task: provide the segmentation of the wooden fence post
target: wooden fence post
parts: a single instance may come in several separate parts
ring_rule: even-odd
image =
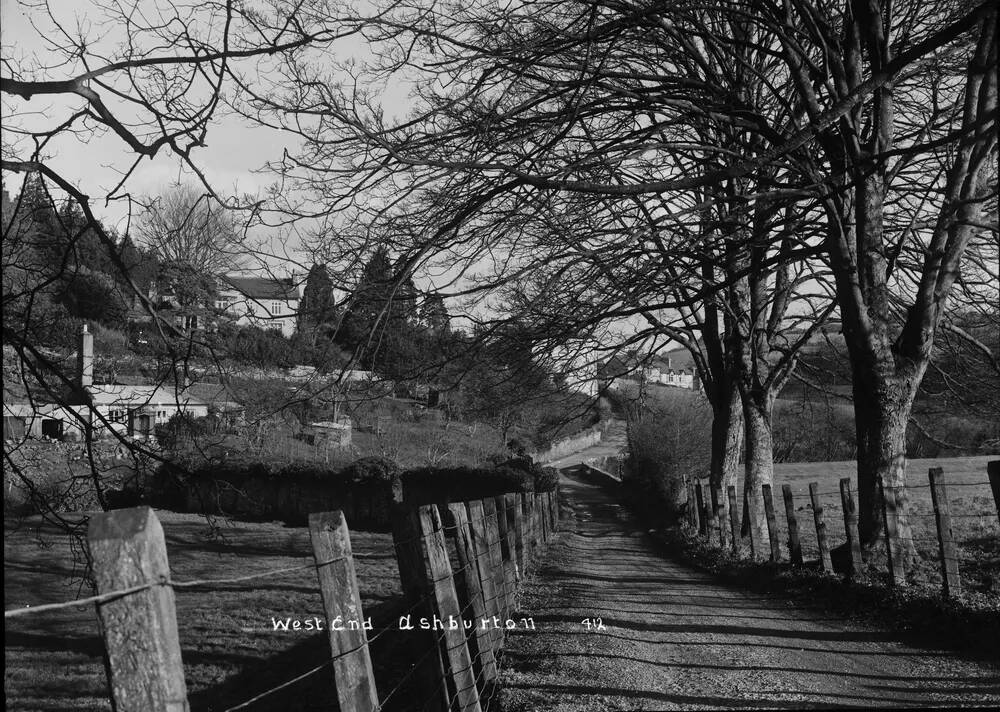
[[[823,512],[822,504],[819,497],[818,488],[818,483],[809,483],[809,489],[818,541],[820,558],[821,570],[833,573],[833,569]]]
[[[788,529],[788,544],[791,562],[793,566],[802,566],[803,560],[801,545],[799,537],[798,525],[794,507],[793,494],[790,485],[782,485],[782,491]]]
[[[505,495],[500,495],[495,498],[501,548],[501,557],[504,575],[505,586],[507,593],[507,608],[509,612],[513,611],[516,604],[516,573],[514,535],[510,522],[508,510],[508,501]]]
[[[930,486],[933,506],[938,535],[939,551],[941,562],[943,585],[943,596],[948,597],[953,597],[961,594],[961,585],[958,554],[953,535],[944,474],[942,468],[929,468],[929,474]]]
[[[534,506],[536,513],[536,518],[539,525],[541,543],[546,544],[550,538],[548,514],[545,505],[545,497],[543,492],[535,492],[533,496],[534,502]]]
[[[891,585],[905,585],[905,571],[898,533],[896,511],[896,501],[894,489],[885,487],[883,478],[879,477],[878,484],[881,495],[884,532],[887,554],[887,561]]]
[[[170,572],[162,527],[151,508],[145,506],[96,514],[88,522],[88,543],[98,595],[146,585],[151,587],[98,603],[97,610],[100,630],[105,646],[105,658],[113,709],[117,712],[187,712],[189,708],[178,634],[174,593],[169,583]]]
[[[707,538],[709,531],[709,526],[702,483],[699,479],[695,483],[695,489],[696,505],[699,521],[699,526],[698,531],[701,536]]]
[[[705,518],[708,524],[708,533],[707,540],[710,544],[714,542],[721,546],[722,538],[720,533],[722,528],[717,516],[717,504],[715,500],[710,480],[706,480],[703,486],[703,492],[705,500]]]
[[[417,510],[422,536],[427,579],[437,610],[438,617],[443,621],[443,638],[450,675],[454,685],[455,697],[460,712],[481,712],[481,706],[471,659],[454,582],[441,520],[437,507],[433,505],[425,505]],[[457,621],[457,627],[452,627],[451,621]]]
[[[525,568],[532,568],[537,543],[535,525],[532,508],[532,498],[530,494],[526,492],[521,492],[520,495],[524,520],[525,562]]]
[[[487,498],[482,501],[485,514],[485,527],[487,544],[490,561],[490,570],[498,596],[496,611],[503,618],[507,618],[510,595],[506,587],[499,529],[498,514],[495,499]],[[499,637],[502,639],[504,632],[501,628]]]
[[[850,556],[850,576],[854,577],[859,576],[863,568],[863,562],[858,531],[858,518],[852,490],[850,477],[840,479],[840,489],[847,542],[847,546]]]
[[[560,488],[558,480],[552,494],[552,504],[554,528],[555,531],[559,531],[561,527],[560,498]]]
[[[521,528],[522,524],[519,512],[519,499],[516,493],[509,493],[504,495],[510,542],[510,554],[514,572],[515,582],[520,582],[523,572],[521,568],[522,534]]]
[[[725,548],[728,543],[728,521],[726,499],[720,486],[712,486],[712,499],[714,504],[715,514],[715,518],[718,524],[719,543],[721,548]]]
[[[693,530],[700,530],[699,511],[697,502],[695,484],[693,478],[688,483],[688,507],[687,511],[688,517],[688,521]]]
[[[997,510],[998,520],[1000,520],[1000,460],[994,460],[987,463],[988,476]]]
[[[477,563],[487,616],[501,615],[501,592],[497,586],[490,549],[488,527],[483,501],[479,500],[471,500],[465,503],[468,509],[470,530]],[[498,629],[491,625],[489,628],[494,651],[499,651],[502,646],[503,630]]]
[[[413,616],[429,621],[435,613],[422,543],[423,535],[417,511],[396,501],[392,507],[392,532],[402,590]],[[438,712],[450,711],[451,692],[447,683],[447,666],[442,649],[433,632],[419,630],[418,626],[407,639],[411,647],[410,658],[416,661],[413,677],[419,687],[420,698],[427,700],[428,709]]]
[[[522,581],[527,572],[530,544],[528,540],[527,523],[524,497],[524,493],[517,493],[514,495],[516,504],[515,511],[515,535],[518,559],[519,577]]]
[[[532,492],[528,494],[527,500],[529,504],[529,508],[531,521],[531,531],[532,551],[533,557],[537,558],[540,554],[543,543],[542,534],[543,536],[539,515],[539,509],[536,494]]]
[[[375,712],[380,707],[372,667],[348,529],[343,512],[339,511],[309,514],[308,524],[327,623],[326,628],[333,658],[333,670],[340,709],[355,712]],[[335,622],[339,619],[342,625],[336,630]]]
[[[494,650],[493,635],[480,624],[487,614],[479,569],[478,558],[473,544],[466,505],[462,503],[450,503],[447,508],[450,520],[455,530],[455,542],[458,561],[461,568],[465,597],[476,623],[471,632],[476,645],[481,674],[485,682],[493,682],[498,678],[498,672]]]
[[[543,550],[549,538],[548,524],[544,509],[543,494],[539,492],[535,492],[533,496],[533,503],[539,534],[539,540]]]
[[[770,546],[771,562],[780,562],[780,547],[773,501],[772,488],[771,484],[762,484],[762,495],[764,506]]]
[[[732,546],[734,554],[739,556],[741,548],[741,541],[739,521],[739,511],[737,505],[737,495],[735,486],[731,485],[727,487],[727,494],[729,513]]]

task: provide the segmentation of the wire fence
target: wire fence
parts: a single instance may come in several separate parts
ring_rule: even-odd
[[[843,478],[839,489],[820,488],[820,483],[764,486],[754,502],[748,502],[743,491],[731,486],[727,492],[713,491],[703,482],[691,481],[688,490],[688,524],[710,543],[731,549],[736,556],[806,565],[813,561],[824,570],[851,575],[859,574],[862,565],[859,542],[857,498],[849,478]],[[945,595],[954,595],[962,590],[962,571],[968,578],[989,580],[990,574],[983,569],[984,552],[995,551],[1000,532],[1000,461],[989,462],[981,479],[963,474],[964,481],[951,481],[940,468],[930,468],[927,483],[911,483],[903,487],[885,487],[879,482],[875,504],[884,522],[884,555],[891,583],[900,584],[912,579],[940,583]],[[766,529],[745,525],[744,516],[747,507],[767,509],[760,521],[766,523]]]
[[[103,513],[92,519],[87,537],[98,594],[61,602],[6,610],[5,619],[41,616],[65,609],[95,606],[105,647],[109,695],[117,711],[174,709],[187,695],[177,630],[174,593],[197,592],[315,570],[323,602],[329,651],[305,670],[289,670],[288,677],[225,708],[230,711],[254,708],[271,698],[278,704],[291,689],[320,674],[332,671],[340,710],[347,712],[400,709],[457,710],[490,710],[499,693],[499,660],[505,636],[515,627],[516,587],[558,529],[558,492],[531,492],[443,505],[395,506],[391,549],[386,552],[352,553],[346,521],[342,512],[312,514],[309,527],[314,560],[306,564],[257,571],[234,577],[177,580],[171,577],[163,531],[151,509],[144,507]],[[354,561],[395,557],[405,598],[395,610],[399,622],[387,620],[366,630]],[[371,646],[386,636],[386,648],[403,659],[403,674],[383,681],[381,696],[373,672]]]

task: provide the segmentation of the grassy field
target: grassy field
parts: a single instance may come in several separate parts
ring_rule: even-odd
[[[912,574],[913,579],[939,585],[941,580],[935,523],[927,475],[929,467],[941,467],[945,473],[955,536],[960,543],[961,567],[965,584],[973,590],[1000,592],[1000,527],[987,475],[987,462],[995,457],[968,457],[910,460],[907,466],[908,492],[915,544],[921,560]],[[818,546],[808,487],[811,482],[817,482],[831,548],[846,541],[839,483],[840,478],[849,477],[856,482],[856,462],[840,462],[779,463],[775,465],[774,485],[776,516],[781,535],[782,555],[787,558],[787,527],[780,485],[789,484],[793,492],[804,557],[818,559]]]
[[[176,590],[177,610],[186,677],[192,710],[222,710],[248,699],[319,664],[330,653],[324,638],[311,632],[274,632],[272,618],[322,616],[322,605],[314,570],[306,569],[253,581]],[[110,710],[94,607],[89,605],[7,620],[5,636],[5,696],[9,710]],[[157,512],[165,530],[172,574],[178,580],[219,579],[312,563],[311,548],[306,528],[286,528],[278,523],[249,524],[217,519],[213,528],[203,516]],[[7,608],[57,602],[89,595],[74,571],[74,539],[39,526],[38,519],[28,518],[17,528],[5,527],[5,595]],[[390,535],[352,531],[353,551],[376,556],[355,561],[366,615],[390,615],[400,591]],[[331,673],[327,669],[248,708],[256,710],[335,709]],[[380,674],[377,680],[391,682],[392,674]]]

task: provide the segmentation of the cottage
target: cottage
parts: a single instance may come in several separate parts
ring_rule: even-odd
[[[164,424],[177,413],[184,412],[195,418],[208,416],[210,404],[178,389],[162,385],[91,385],[87,389],[93,409],[102,418],[93,420],[96,427],[105,421],[110,424],[120,423],[124,425],[129,435],[141,437],[152,435],[157,425]]]
[[[175,414],[183,412],[196,419],[211,414],[237,421],[243,417],[243,407],[222,384],[194,384],[178,387],[167,383],[153,384],[93,384],[93,336],[84,324],[77,353],[77,389],[73,402],[66,404],[37,403],[4,391],[3,411],[4,439],[36,438],[47,437],[61,440],[82,437],[89,424],[93,427],[94,436],[99,436],[111,430],[141,438],[153,436],[157,425],[165,424]]]
[[[215,305],[222,313],[241,325],[249,325],[281,331],[284,336],[289,337],[295,333],[300,296],[300,285],[296,284],[294,278],[268,278],[228,275],[222,278]]]

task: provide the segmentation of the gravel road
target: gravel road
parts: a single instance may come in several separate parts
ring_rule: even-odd
[[[537,630],[514,632],[504,654],[502,709],[508,712],[533,711],[719,709],[738,708],[1000,706],[1000,670],[995,666],[964,660],[949,652],[908,647],[889,631],[865,626],[807,608],[779,595],[760,595],[725,586],[666,557],[634,518],[598,486],[564,474],[562,531],[522,593],[520,615],[532,616]],[[582,620],[600,618],[604,629],[587,629]]]

